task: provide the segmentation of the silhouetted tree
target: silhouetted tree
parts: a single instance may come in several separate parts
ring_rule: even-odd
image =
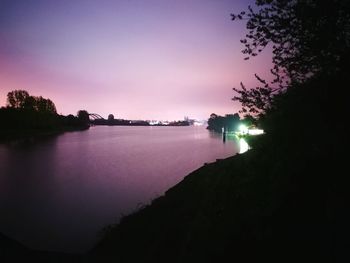
[[[25,101],[24,104],[24,109],[35,110],[37,110],[37,102],[36,97],[30,96],[28,96]]]
[[[8,107],[22,109],[24,108],[26,104],[26,100],[29,98],[29,94],[27,91],[23,90],[16,90],[9,92],[7,95],[7,103]]]
[[[292,82],[302,83],[312,76],[324,74],[329,75],[337,73],[343,69],[348,68],[350,61],[350,0],[331,0],[327,1],[307,0],[256,0],[257,9],[248,6],[248,11],[237,14],[232,14],[232,19],[247,20],[247,28],[250,32],[241,41],[245,47],[242,52],[247,55],[246,59],[255,56],[271,43],[272,47],[274,68],[270,72],[276,77],[272,82],[268,83],[256,76],[262,85],[248,91],[241,83],[241,89],[233,88],[239,94],[232,99],[242,102],[243,108],[242,112],[258,115],[270,108],[274,95],[283,91]]]
[[[35,101],[35,109],[40,112],[45,112],[49,113],[56,114],[56,108],[54,104],[50,99],[46,99],[40,96],[41,97],[34,97]]]
[[[264,85],[251,89],[247,89],[242,82],[240,84],[241,88],[232,88],[239,96],[234,96],[232,100],[239,101],[242,105],[242,109],[239,111],[245,116],[249,115],[251,116],[253,115],[258,116],[265,113],[269,109],[272,107],[272,103],[274,95],[281,93],[282,89],[277,88],[273,88],[264,80],[259,77],[255,74],[255,76],[259,82]]]
[[[114,119],[114,115],[113,114],[109,114],[108,116],[108,120],[113,121]]]
[[[280,69],[293,80],[303,80],[318,72],[324,73],[337,71],[343,63],[349,64],[350,30],[350,2],[347,0],[331,0],[327,1],[309,0],[260,0],[256,1],[258,8],[256,12],[249,5],[248,12],[242,12],[239,14],[232,14],[232,19],[247,19],[247,28],[250,32],[241,41],[245,46],[243,53],[248,55],[246,59],[252,56],[256,56],[260,52],[270,43],[272,43],[274,69],[275,77],[281,77]]]
[[[79,110],[77,114],[77,116],[79,120],[82,124],[88,124],[89,122],[89,113],[85,110]]]
[[[210,115],[210,119],[214,119],[218,117],[218,115],[214,113],[213,113]]]
[[[114,122],[114,115],[113,114],[109,114],[108,116],[108,120],[107,121],[109,125],[112,125]]]

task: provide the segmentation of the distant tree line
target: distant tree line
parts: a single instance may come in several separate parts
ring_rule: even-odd
[[[0,108],[0,139],[10,138],[28,134],[32,134],[34,135],[38,133],[70,130],[85,129],[89,127],[89,116],[87,111],[79,111],[77,116],[70,115],[66,116],[57,114],[56,106],[52,101],[41,96],[38,97],[29,95],[28,91],[22,90],[14,90],[7,94],[7,106]]]
[[[182,121],[174,121],[169,123],[168,126],[190,126],[190,122],[188,120],[184,120]]]
[[[96,119],[92,121],[92,124],[95,125],[99,125],[118,126],[149,126],[150,124],[146,121],[138,120],[140,121],[134,121],[123,119],[117,119],[111,118],[111,114],[113,116],[111,113],[106,121],[106,119]]]
[[[135,120],[119,119],[115,119],[113,114],[109,114],[107,120],[105,119],[96,119],[91,122],[94,125],[99,125],[120,126],[148,126],[152,125],[148,122],[150,121],[142,120]],[[190,124],[191,123],[187,120],[183,120],[185,121],[173,121],[166,124],[161,123],[161,122],[157,124],[151,124],[154,126],[189,126]]]

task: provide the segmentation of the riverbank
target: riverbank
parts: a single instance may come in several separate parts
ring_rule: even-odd
[[[324,260],[331,262],[342,256],[344,252],[341,242],[343,236],[340,222],[346,206],[335,177],[330,180],[328,170],[320,164],[327,164],[327,155],[311,155],[306,152],[292,158],[293,152],[285,156],[281,156],[272,149],[267,152],[260,147],[246,153],[205,165],[187,176],[183,181],[167,191],[165,195],[153,201],[150,205],[131,215],[127,216],[118,224],[109,228],[105,236],[90,253],[98,260],[116,260],[116,262],[222,262],[226,260],[254,261],[266,259],[284,262],[294,262],[301,259],[313,261]]]
[[[58,129],[27,129],[21,130],[17,129],[9,130],[0,130],[0,143],[17,143],[34,141],[38,139],[41,139],[59,135],[64,133],[67,132],[82,131],[90,129],[88,125],[85,126],[67,127],[62,127]]]
[[[70,131],[77,131],[89,129],[88,116],[88,112],[84,119],[70,115],[67,116],[59,115],[55,112],[51,112],[46,110],[41,110],[9,107],[2,107],[0,110],[0,143],[3,142],[30,141],[35,139],[59,134]]]

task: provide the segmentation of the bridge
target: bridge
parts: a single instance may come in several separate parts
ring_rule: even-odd
[[[89,117],[91,121],[100,120],[105,120],[103,117],[98,114],[94,113],[89,113]]]

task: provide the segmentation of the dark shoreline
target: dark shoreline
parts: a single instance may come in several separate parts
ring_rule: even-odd
[[[49,130],[27,129],[29,130],[10,130],[0,131],[0,143],[18,143],[34,141],[38,139],[51,138],[49,137],[60,135],[66,132],[73,132],[89,130],[90,126],[83,126],[81,127],[66,127],[61,129]]]

